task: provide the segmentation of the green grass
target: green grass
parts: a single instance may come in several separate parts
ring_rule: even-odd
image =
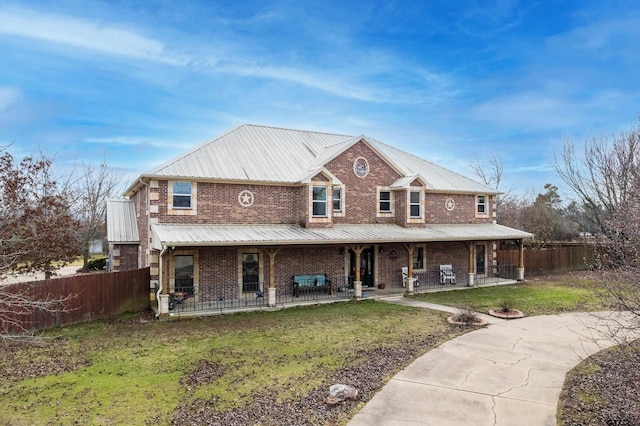
[[[282,310],[218,316],[197,319],[141,322],[137,316],[122,316],[115,320],[92,322],[45,333],[46,345],[10,347],[0,345],[0,424],[169,424],[178,409],[209,400],[218,411],[242,406],[252,401],[252,395],[263,393],[278,395],[279,402],[299,398],[319,386],[325,387],[332,373],[367,361],[367,354],[379,348],[402,348],[435,335],[437,344],[462,332],[448,324],[444,313],[371,301],[362,301]],[[531,315],[603,309],[596,282],[573,274],[522,284],[418,295],[417,299],[482,311],[498,307],[501,301],[513,301],[513,307]],[[209,380],[193,384],[188,378],[202,376],[193,372],[203,363],[213,367],[217,374]],[[394,365],[396,372],[405,365]]]
[[[500,308],[507,301],[511,308],[519,310],[528,315],[539,315],[581,311],[595,311],[607,309],[600,294],[601,289],[595,280],[578,276],[567,275],[545,277],[545,280],[533,280],[525,283],[501,286],[476,288],[463,291],[451,291],[436,293],[429,293],[413,296],[417,299],[434,303],[464,308],[470,307],[477,311],[485,312],[491,309]]]
[[[384,346],[400,346],[410,339],[423,339],[430,334],[442,334],[442,339],[460,332],[448,326],[442,313],[368,301],[278,311],[219,316],[192,320],[136,322],[130,318],[119,321],[95,322],[48,332],[44,337],[52,339],[51,348],[27,347],[16,349],[0,360],[0,372],[3,377],[15,377],[0,386],[0,416],[6,424],[146,424],[169,424],[177,407],[200,399],[215,401],[217,408],[223,410],[249,403],[253,393],[264,391],[272,392],[284,400],[306,393],[325,382],[328,373],[362,362],[369,349]],[[218,366],[223,375],[196,387],[183,382],[202,360]],[[70,364],[66,371],[34,377],[21,377],[20,371],[51,367],[56,362]]]

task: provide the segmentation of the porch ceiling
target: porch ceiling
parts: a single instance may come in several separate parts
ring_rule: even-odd
[[[471,241],[517,239],[532,238],[532,234],[500,225],[494,224],[429,225],[423,228],[406,228],[391,224],[353,224],[335,225],[331,228],[304,228],[298,225],[286,224],[260,225],[221,225],[199,224],[152,224],[153,248],[160,250],[165,246],[233,246],[256,245],[303,245],[326,244],[354,244],[397,243],[441,241]]]

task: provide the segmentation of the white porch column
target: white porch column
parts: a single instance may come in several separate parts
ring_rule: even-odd
[[[476,286],[475,285],[475,275],[473,272],[469,272],[471,273],[468,273],[468,282],[467,286],[470,287]]]
[[[524,281],[524,249],[523,240],[519,240],[518,242],[519,250],[519,265],[517,269],[517,280],[520,281]]]
[[[360,281],[354,281],[354,295],[356,299],[356,300],[360,300],[362,297],[362,282]]]
[[[406,290],[407,288],[407,294],[413,294],[414,292],[414,284],[415,278],[411,277],[407,277],[406,282],[407,280]]]
[[[161,294],[159,295],[158,306],[158,312],[159,316],[167,316],[169,313],[169,295],[167,294]]]
[[[275,307],[276,305],[276,288],[274,287],[269,287],[268,290],[268,306],[271,307]]]

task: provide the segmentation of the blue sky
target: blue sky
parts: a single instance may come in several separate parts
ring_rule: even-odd
[[[469,161],[493,152],[503,157],[506,179],[520,191],[542,191],[545,183],[561,184],[552,169],[552,159],[567,138],[581,143],[588,138],[616,134],[637,125],[640,108],[640,3],[633,1],[340,1],[124,1],[112,0],[101,2],[88,0],[5,2],[0,3],[0,145],[12,142],[11,151],[20,156],[37,153],[40,148],[56,155],[56,164],[63,170],[75,161],[100,161],[103,156],[127,179],[240,124],[248,123],[369,136],[470,176]]]

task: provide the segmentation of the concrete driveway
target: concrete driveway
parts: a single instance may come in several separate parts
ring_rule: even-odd
[[[15,274],[10,274],[3,277],[3,279],[0,279],[0,285],[12,284],[16,283],[25,282],[39,281],[45,279],[44,273],[38,272],[37,273]],[[72,275],[77,273],[77,270],[82,266],[64,266],[55,271],[56,275],[53,278]]]
[[[494,323],[485,328],[462,335],[425,354],[395,376],[350,422],[349,426],[394,425],[471,425],[475,426],[490,425],[555,425],[557,403],[566,373],[587,356],[617,343],[610,335],[609,330],[620,317],[609,313],[598,315],[583,313],[531,317]]]

